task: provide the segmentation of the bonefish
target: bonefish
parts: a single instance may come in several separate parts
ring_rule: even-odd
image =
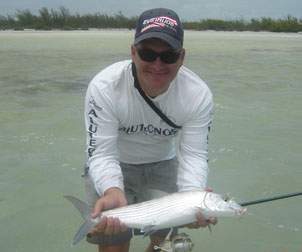
[[[160,229],[181,226],[195,222],[197,213],[201,211],[205,218],[227,216],[240,216],[247,210],[232,200],[225,200],[221,195],[211,192],[195,190],[197,191],[190,191],[174,193],[163,197],[143,202],[109,210],[103,211],[100,216],[94,219],[91,218],[91,210],[86,203],[72,196],[63,196],[67,199],[78,209],[85,221],[78,231],[74,236],[73,243],[75,245],[87,235],[91,229],[99,223],[104,216],[117,218],[128,227],[139,229],[144,233],[148,234]]]

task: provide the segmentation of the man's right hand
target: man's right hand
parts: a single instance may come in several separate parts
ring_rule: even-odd
[[[109,189],[105,191],[104,196],[97,200],[93,211],[91,215],[92,218],[95,218],[101,215],[101,212],[105,210],[119,207],[127,205],[127,200],[126,200],[124,192],[118,188],[114,187],[115,188],[109,188]],[[103,217],[100,223],[98,224],[91,230],[90,235],[96,235],[102,233],[100,234],[111,235],[116,234],[127,230],[127,227],[123,224],[122,224],[118,218],[108,217]]]

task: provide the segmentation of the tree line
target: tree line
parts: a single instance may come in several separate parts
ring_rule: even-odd
[[[114,15],[100,14],[101,13],[91,14],[86,14],[82,15],[78,14],[71,14],[67,8],[61,7],[57,10],[44,7],[38,11],[38,14],[33,14],[28,10],[18,10],[14,15],[0,16],[0,30],[5,30],[9,29],[18,30],[30,29],[43,30],[59,29],[66,30],[77,30],[75,29],[85,30],[91,28],[119,28],[134,29],[136,24],[137,17],[126,17],[120,12]],[[237,31],[260,31],[283,32],[302,32],[302,20],[290,15],[281,19],[274,19],[266,17],[252,19],[247,21],[243,19],[237,20],[202,19],[198,21],[183,21],[184,29],[197,30]]]

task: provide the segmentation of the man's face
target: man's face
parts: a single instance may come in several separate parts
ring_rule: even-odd
[[[156,53],[161,53],[169,51],[169,52],[174,51],[168,45],[168,44],[159,39],[149,39],[143,41],[137,45],[131,47],[131,53],[132,59],[135,64],[138,78],[140,84],[145,93],[151,97],[155,97],[165,92],[168,88],[171,82],[175,77],[180,67],[183,63],[185,52],[184,48],[178,52],[179,56],[175,63],[169,64],[164,62],[158,57],[153,61],[148,62],[148,61],[142,59],[142,58],[139,54],[139,50],[145,51],[147,50],[150,54],[150,50]]]

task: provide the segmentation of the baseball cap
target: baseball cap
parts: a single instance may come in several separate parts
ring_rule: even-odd
[[[177,14],[172,10],[164,8],[155,8],[157,9],[152,9],[144,11],[139,17],[137,23],[134,43],[135,45],[142,41],[146,39],[153,38],[157,38],[162,40],[166,42],[174,49],[178,49],[182,48],[183,44],[183,38],[184,34],[182,24]]]

